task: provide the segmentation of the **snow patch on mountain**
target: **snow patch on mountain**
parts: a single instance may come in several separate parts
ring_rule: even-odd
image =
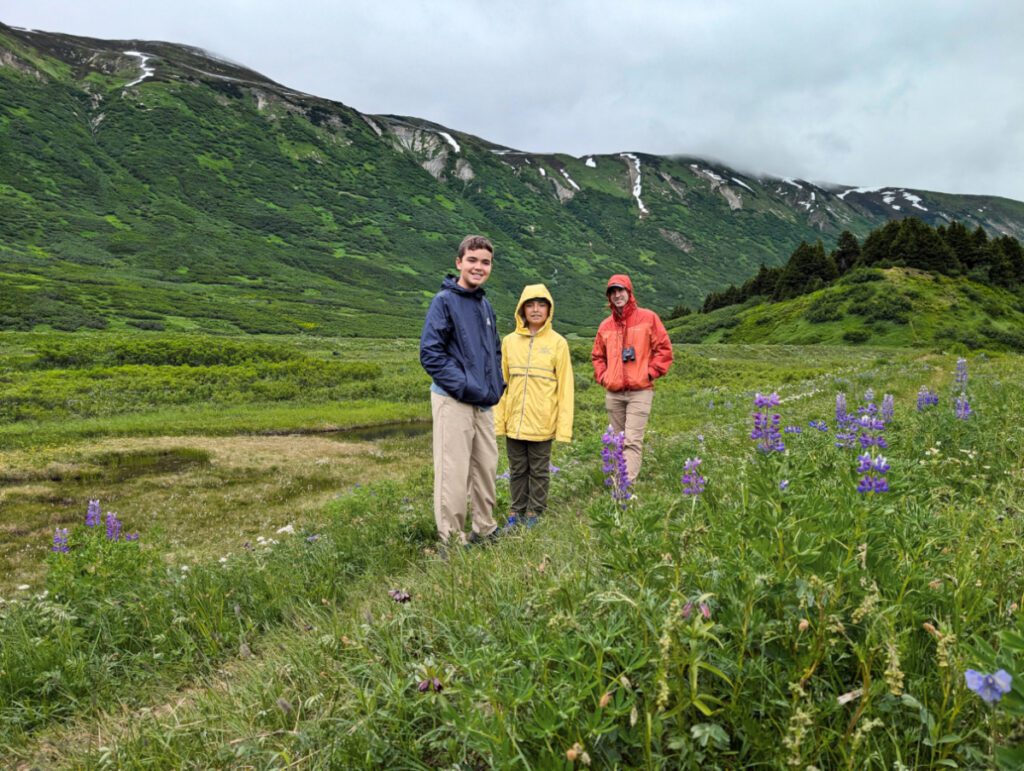
[[[592,155],[586,159],[585,164],[588,168],[596,168],[597,165]]]
[[[799,184],[798,184],[796,180],[792,178],[787,177],[782,179],[782,183],[788,184],[800,190],[803,190],[803,187]]]
[[[448,142],[448,143],[454,150],[457,153],[461,152],[460,146],[456,140],[447,132],[439,131],[438,134]]]
[[[581,189],[570,176],[564,168],[559,170],[561,174],[576,191],[580,191]]]
[[[546,170],[542,167],[538,167],[539,172],[542,177],[546,177]]]
[[[910,202],[913,207],[923,211],[928,211],[927,208],[920,205],[922,200],[920,197],[909,193],[905,191],[902,191],[903,197],[906,200]]]
[[[841,200],[845,200],[845,198],[848,194],[853,193],[863,194],[877,192],[883,190],[885,187],[859,187],[855,188],[851,188],[836,196]]]
[[[148,77],[152,77],[155,73],[155,68],[146,65],[152,56],[138,51],[124,51],[125,55],[136,57],[140,59],[140,68],[142,72],[141,76],[124,86],[124,88],[129,88],[138,84]]]
[[[632,193],[637,202],[640,212],[641,217],[649,215],[649,211],[644,205],[641,198],[642,189],[641,178],[641,166],[639,158],[635,154],[629,153],[619,153],[620,156],[632,162],[632,166],[626,165],[630,170],[630,175],[632,179]]]
[[[735,177],[731,177],[731,180],[737,184],[747,189],[752,192],[755,192],[751,187],[739,179]]]

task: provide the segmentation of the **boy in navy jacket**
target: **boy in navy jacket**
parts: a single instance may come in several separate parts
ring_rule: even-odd
[[[434,495],[435,519],[441,541],[465,542],[496,537],[499,532],[493,514],[496,498],[496,475],[498,455],[492,407],[499,402],[505,387],[502,375],[500,339],[497,332],[495,315],[482,287],[490,275],[493,263],[493,246],[487,238],[470,235],[461,241],[455,263],[459,276],[447,276],[428,310],[420,341],[420,362],[432,379],[431,394],[433,425]],[[464,532],[468,498],[472,508],[472,536]]]

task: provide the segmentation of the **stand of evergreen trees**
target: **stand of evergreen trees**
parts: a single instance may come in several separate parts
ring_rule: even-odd
[[[861,245],[853,234],[845,230],[840,235],[835,249],[828,254],[820,240],[812,244],[803,242],[795,249],[784,267],[768,268],[762,264],[756,275],[738,287],[731,285],[724,291],[708,293],[701,308],[703,313],[759,297],[775,302],[790,299],[822,288],[854,269],[868,266],[913,268],[953,276],[963,275],[976,282],[1017,290],[1024,286],[1024,249],[1019,241],[1011,236],[990,237],[981,226],[971,231],[958,221],[935,229],[916,217],[892,221],[870,233]]]

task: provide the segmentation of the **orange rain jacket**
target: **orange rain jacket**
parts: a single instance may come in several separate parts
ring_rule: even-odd
[[[567,341],[552,328],[554,305],[552,295],[542,283],[524,287],[515,313],[516,330],[502,340],[502,360],[503,374],[508,385],[495,411],[495,434],[523,441],[546,441],[552,439],[561,442],[571,442],[574,410],[574,378]],[[546,324],[532,336],[523,315],[523,307],[529,299],[544,298],[551,304]]]
[[[630,277],[618,273],[610,278],[607,287],[624,286],[629,292],[629,300],[621,311],[608,303],[613,313],[600,324],[594,343],[591,356],[596,381],[606,389],[613,392],[651,389],[655,379],[666,374],[673,361],[672,346],[663,323],[655,312],[637,306]],[[623,348],[634,348],[635,360],[623,362]]]

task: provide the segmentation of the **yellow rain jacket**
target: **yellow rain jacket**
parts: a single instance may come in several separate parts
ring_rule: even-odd
[[[516,330],[502,340],[502,365],[504,377],[508,385],[495,410],[495,433],[523,441],[546,441],[552,439],[562,442],[571,442],[574,410],[574,378],[567,341],[551,328],[555,308],[551,294],[543,284],[525,286],[515,310]],[[529,299],[545,298],[551,305],[545,325],[532,336],[523,314],[523,307]]]

